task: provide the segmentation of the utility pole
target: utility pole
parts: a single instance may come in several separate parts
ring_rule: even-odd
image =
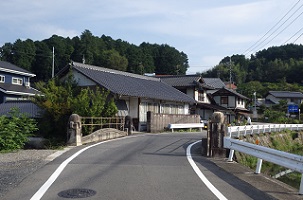
[[[52,78],[54,78],[54,48],[53,46],[52,53]]]
[[[256,92],[253,93],[254,97],[254,104],[253,117],[255,119],[257,119],[257,115],[256,102],[257,98],[256,100]]]
[[[232,67],[231,56],[230,59],[229,64],[230,70],[229,68],[230,73],[229,82],[229,88],[232,89],[232,84],[231,86],[232,82]]]
[[[85,64],[85,55],[83,53],[82,63]]]

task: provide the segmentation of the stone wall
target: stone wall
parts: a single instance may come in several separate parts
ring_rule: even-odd
[[[92,134],[82,137],[82,144],[84,144],[92,142],[96,142],[103,141],[116,138],[127,136],[127,132],[126,132],[111,128],[104,128],[106,129],[101,129],[92,133]]]
[[[200,123],[200,116],[195,114],[196,115],[191,115],[171,114],[162,114],[150,112],[147,112],[147,132],[153,133],[160,132],[167,130],[168,124],[189,123]]]

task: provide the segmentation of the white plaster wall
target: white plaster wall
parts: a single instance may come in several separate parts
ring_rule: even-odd
[[[94,82],[83,75],[75,71],[73,71],[73,75],[75,80],[78,84],[80,86],[92,86],[96,85],[95,82]]]
[[[206,91],[204,94],[204,103],[211,103],[208,97]]]
[[[138,115],[138,108],[139,102],[138,98],[130,97],[128,102],[129,114],[132,118],[136,118],[140,117]]]
[[[242,100],[241,99],[239,104],[237,99],[239,98],[236,98],[236,107],[241,108],[245,108],[245,100],[244,99]],[[242,105],[241,101],[242,102],[244,103]]]

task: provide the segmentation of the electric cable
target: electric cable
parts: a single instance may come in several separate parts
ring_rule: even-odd
[[[293,35],[287,40],[284,42],[284,45],[287,43],[300,32],[301,32],[302,29],[303,31],[303,27],[300,29]],[[302,32],[301,36],[303,34]],[[296,38],[295,42],[297,40]],[[293,41],[293,43],[294,43],[294,42]]]
[[[289,17],[280,25],[279,25],[282,20],[296,7],[301,0],[298,0],[287,12],[276,24],[272,27],[256,42],[247,49],[245,50],[243,54],[246,55],[250,52],[251,52],[258,46],[263,43],[277,31],[293,16],[303,5],[303,4]],[[274,29],[275,29],[268,37],[267,35]],[[262,40],[264,37],[265,39],[262,42]],[[277,28],[276,28],[278,25],[280,26]]]

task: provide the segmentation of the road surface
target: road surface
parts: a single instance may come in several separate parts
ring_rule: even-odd
[[[16,188],[12,191],[8,192],[4,199],[26,199],[39,200],[72,199],[79,198],[83,199],[114,200],[155,200],[186,200],[205,199],[203,200],[226,199],[240,200],[249,199],[273,199],[272,197],[256,189],[218,167],[212,162],[200,155],[200,148],[201,143],[198,142],[189,149],[189,145],[202,139],[206,133],[176,133],[154,134],[145,134],[127,137],[96,144],[78,147],[71,150],[49,163],[27,178]]]

